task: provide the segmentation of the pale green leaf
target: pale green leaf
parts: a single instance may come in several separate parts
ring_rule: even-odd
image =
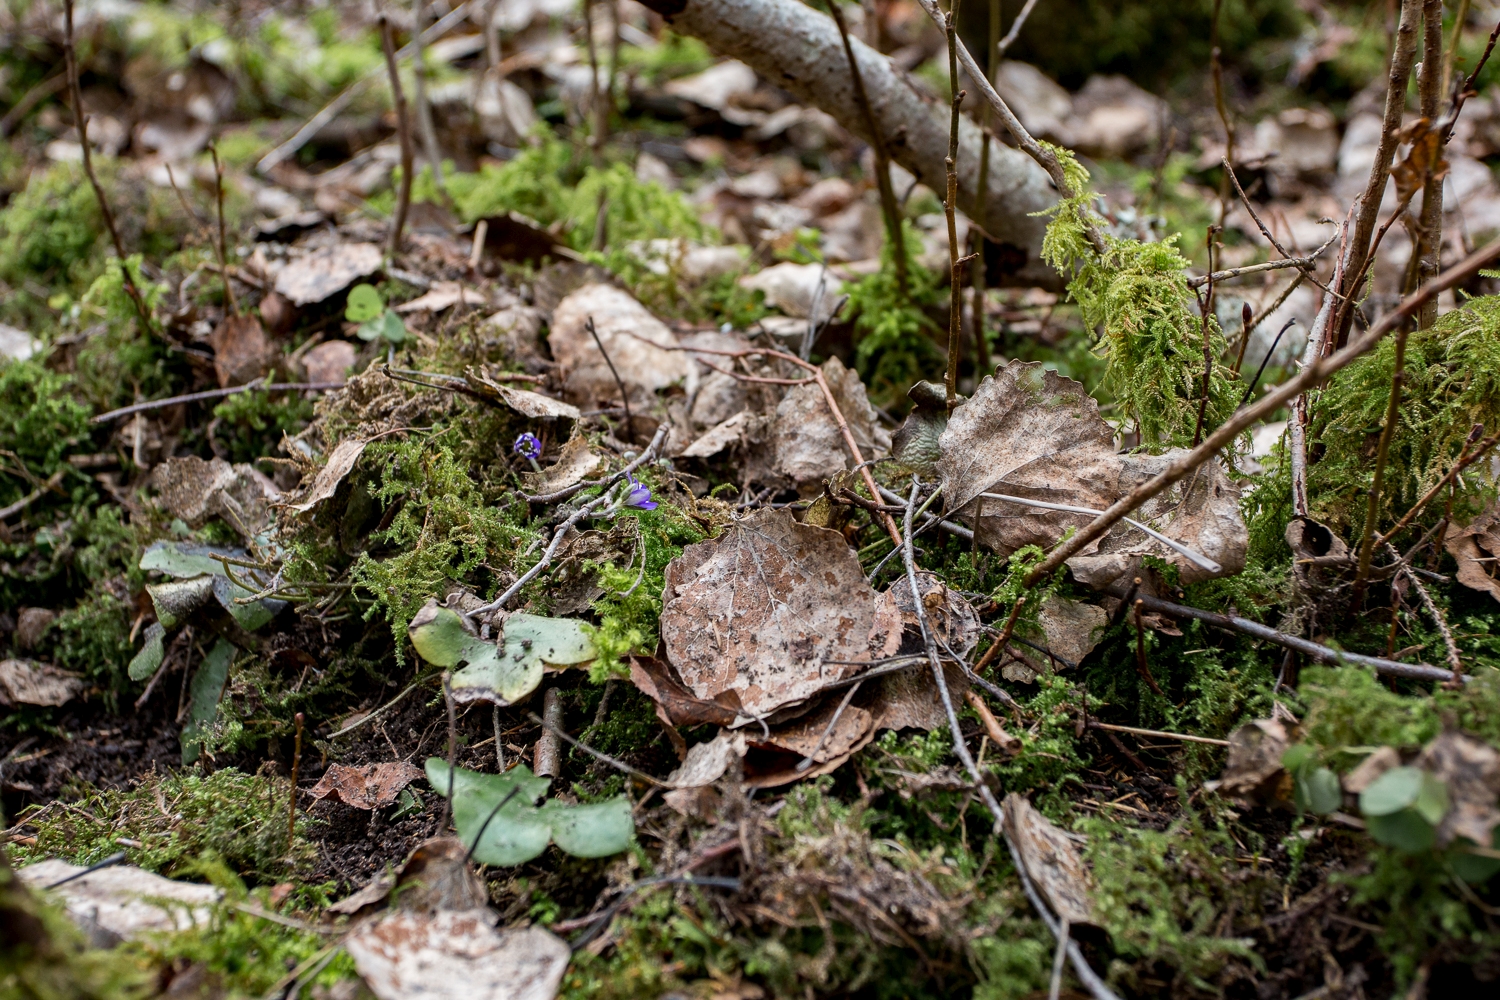
[[[128,666],[128,675],[131,680],[138,681],[148,679],[159,668],[164,657],[164,644],[165,626],[159,621],[147,627],[144,636],[144,644],[139,652],[133,657]]]
[[[384,303],[380,294],[371,284],[362,283],[354,286],[349,292],[346,303],[345,317],[349,322],[362,323],[375,319],[381,315],[384,310]]]

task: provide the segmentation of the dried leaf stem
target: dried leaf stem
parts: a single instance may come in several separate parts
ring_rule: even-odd
[[[1427,166],[1423,187],[1423,201],[1418,230],[1413,249],[1415,284],[1419,285],[1435,276],[1439,272],[1442,240],[1444,171],[1434,169],[1441,156],[1441,144],[1438,153]],[[1441,100],[1443,48],[1443,0],[1424,0],[1423,9],[1424,33],[1423,54],[1419,76],[1419,114],[1436,123]],[[1428,329],[1437,319],[1437,300],[1433,299],[1423,305],[1416,318],[1417,329]],[[1399,391],[1392,385],[1393,396]],[[1440,143],[1448,138],[1445,133]]]
[[[396,119],[400,151],[401,177],[389,240],[389,252],[393,257],[399,252],[403,232],[409,209],[415,156],[404,91],[400,79],[391,27],[387,18],[382,14],[378,19]]]
[[[1353,602],[1356,609],[1362,604],[1366,581],[1374,549],[1375,531],[1390,445],[1399,416],[1399,409],[1405,374],[1405,352],[1408,336],[1408,329],[1403,325],[1396,333],[1394,367],[1384,420],[1378,443],[1372,482],[1369,490],[1366,515],[1361,531],[1357,570],[1353,584]]]
[[[288,807],[288,853],[293,849],[295,838],[295,828],[298,800],[298,785],[303,742],[305,715],[301,712],[297,712],[294,717],[295,729],[295,737],[294,752],[291,771],[291,783]]]
[[[958,183],[957,162],[961,108],[967,92],[958,87],[958,69],[956,20],[961,0],[950,0],[950,8],[946,15],[945,22],[951,97],[950,132],[948,154],[945,159],[946,177],[946,193],[944,205],[949,247],[950,277],[950,309],[945,383],[947,408],[950,413],[958,403],[957,379],[961,350],[962,300],[962,265],[957,238],[957,203]]]
[[[65,68],[71,104],[81,150],[83,168],[95,195],[103,220],[111,238],[121,270],[124,290],[134,306],[147,334],[154,332],[154,327],[147,304],[129,269],[128,258],[111,207],[93,168],[90,142],[87,135],[87,116],[84,110],[81,93],[74,35],[73,0],[64,0],[65,42],[64,46]]]
[[[424,146],[424,153],[433,171],[433,178],[439,193],[446,197],[441,157],[427,93],[427,71],[425,63],[423,26],[425,21],[427,4],[426,0],[414,0],[414,35],[412,51],[417,123]]]
[[[215,144],[210,143],[209,148],[215,173],[215,187],[217,222],[217,238],[214,244],[228,307],[230,314],[237,317],[240,313],[237,300],[232,285],[227,259],[227,240],[224,210],[224,197],[222,164],[218,156]]]
[[[633,442],[635,438],[633,419],[630,408],[629,394],[626,386],[617,369],[604,346],[597,332],[594,319],[591,314],[586,320],[586,328],[592,337],[614,378],[621,395],[626,423],[626,432],[629,440]]]
[[[840,5],[840,0],[827,0],[830,12],[839,32],[850,70],[852,88],[869,135],[880,201],[900,293],[904,299],[909,294],[909,270],[901,213],[890,177],[890,156],[884,137],[873,111]],[[980,189],[979,202],[983,204],[985,175],[982,167],[979,183]]]
[[[1054,548],[1028,575],[1026,582],[1029,587],[1059,568],[1066,560],[1097,539],[1122,518],[1211,459],[1243,431],[1261,421],[1310,388],[1315,387],[1374,348],[1380,340],[1417,311],[1427,300],[1468,279],[1500,255],[1500,239],[1480,248],[1405,299],[1357,339],[1328,357],[1320,357],[1257,402],[1237,412],[1196,447],[1172,461],[1163,472],[1142,484],[1107,509],[1105,513]]]

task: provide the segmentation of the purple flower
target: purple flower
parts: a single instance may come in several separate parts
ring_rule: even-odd
[[[630,488],[623,501],[623,505],[643,510],[654,510],[658,505],[652,498],[650,489],[630,474],[629,478]]]
[[[542,451],[541,443],[536,436],[529,432],[524,432],[515,439],[512,450],[518,455],[529,460],[533,461],[541,455]]]

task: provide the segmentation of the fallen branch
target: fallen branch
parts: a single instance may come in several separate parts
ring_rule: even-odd
[[[1476,251],[1404,300],[1356,340],[1330,356],[1319,358],[1259,401],[1239,411],[1207,437],[1202,444],[1171,462],[1163,472],[1137,487],[1084,528],[1056,546],[1029,574],[1025,582],[1029,587],[1061,566],[1066,560],[1103,535],[1119,520],[1211,459],[1243,431],[1271,415],[1307,389],[1318,385],[1374,348],[1379,341],[1439,293],[1467,280],[1500,255],[1500,239]]]
[[[697,36],[716,52],[739,59],[803,103],[820,108],[865,142],[873,141],[855,92],[841,38],[831,17],[795,0],[646,0],[646,6],[660,14],[675,32]],[[1040,250],[1047,220],[1039,215],[1056,204],[1057,194],[1027,155],[1047,155],[1033,139],[1025,153],[992,142],[985,203],[978,200],[982,132],[972,121],[960,122],[958,206],[986,232],[999,235],[1024,254],[1024,261],[1006,281],[1061,290],[1063,278],[1041,260]],[[853,37],[850,42],[880,135],[887,139],[890,156],[933,191],[945,191],[949,116],[886,56]],[[977,82],[982,75],[960,42],[959,58]],[[1021,126],[1007,107],[1001,119],[1017,129]],[[985,82],[980,89],[995,93]]]

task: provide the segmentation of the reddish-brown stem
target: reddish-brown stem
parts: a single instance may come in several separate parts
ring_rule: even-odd
[[[1165,697],[1164,693],[1154,678],[1150,670],[1144,645],[1144,628],[1142,614],[1144,601],[1137,598],[1133,606],[1134,623],[1136,632],[1136,649],[1137,671],[1141,678],[1158,697]]]
[[[1009,642],[1020,613],[1026,601],[1026,597],[1022,596],[1017,598],[1004,627],[998,638],[975,665],[974,673],[979,674],[1004,652]]]
[[[291,771],[291,783],[289,799],[288,832],[288,851],[293,850],[298,800],[298,786],[303,742],[304,724],[304,713],[299,712],[294,715],[295,731],[294,752]]]
[[[1206,242],[1208,257],[1208,270],[1205,295],[1202,305],[1202,348],[1204,363],[1203,386],[1193,439],[1193,446],[1197,446],[1201,439],[1211,389],[1213,362],[1211,350],[1211,330],[1215,295],[1213,266],[1216,234],[1222,230],[1220,226],[1210,225],[1207,230]]]
[[[382,15],[379,20],[383,47],[396,118],[401,160],[401,179],[397,194],[397,201],[389,241],[389,252],[393,257],[399,252],[402,235],[409,209],[414,163],[414,148],[403,89],[400,79],[391,27],[386,17]]]
[[[222,166],[214,144],[210,144],[209,148],[215,171],[217,223],[218,231],[215,245],[228,308],[231,315],[238,316],[239,312],[237,300],[233,289],[227,262],[227,240],[223,201]]]

